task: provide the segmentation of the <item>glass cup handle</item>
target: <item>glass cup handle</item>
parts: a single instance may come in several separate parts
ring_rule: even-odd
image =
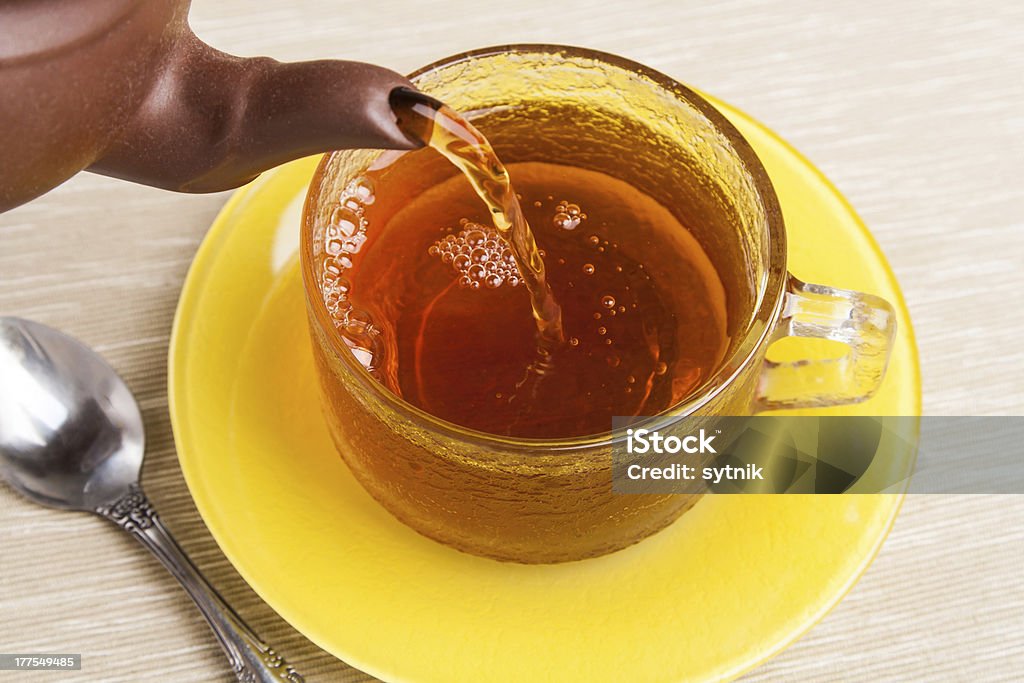
[[[754,406],[756,412],[768,410],[819,407],[860,402],[870,397],[878,390],[886,369],[896,330],[895,311],[887,301],[874,295],[805,283],[789,275],[782,313],[776,328],[773,342],[784,337],[818,338],[839,341],[849,348],[841,358],[825,359],[808,359],[786,362],[765,360]]]

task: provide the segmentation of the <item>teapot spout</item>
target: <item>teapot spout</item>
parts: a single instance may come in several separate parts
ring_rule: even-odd
[[[422,145],[400,131],[388,100],[392,89],[412,86],[407,79],[392,71],[365,63],[335,60],[283,63],[265,57],[241,58],[221,53],[188,33],[174,46],[141,107],[89,171],[181,192],[211,192],[232,188],[248,182],[267,169],[296,158],[337,149],[354,148],[413,149]]]

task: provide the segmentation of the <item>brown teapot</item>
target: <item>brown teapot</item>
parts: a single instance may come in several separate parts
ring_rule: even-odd
[[[401,75],[367,63],[331,60],[284,64],[265,57],[239,58],[215,50],[196,38],[186,21],[190,0],[22,0],[0,3],[0,212],[43,194],[82,169],[181,192],[212,192],[244,184],[266,169],[297,157],[342,148],[410,149],[419,145],[399,131],[387,97],[394,88],[411,84]]]

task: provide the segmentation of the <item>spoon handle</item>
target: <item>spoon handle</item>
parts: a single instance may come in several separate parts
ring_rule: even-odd
[[[237,679],[243,683],[303,683],[304,679],[279,655],[256,635],[203,577],[161,522],[155,510],[139,486],[135,484],[128,492],[113,504],[98,508],[96,512],[131,534],[157,557],[160,561],[178,580],[203,614],[229,659]]]

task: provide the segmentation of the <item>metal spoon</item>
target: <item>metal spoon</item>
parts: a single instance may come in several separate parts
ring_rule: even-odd
[[[39,323],[11,317],[0,317],[0,474],[12,487],[33,501],[52,508],[93,512],[108,519],[136,537],[177,578],[205,617],[229,659],[238,680],[246,683],[303,682],[303,678],[243,622],[201,575],[163,525],[139,485],[144,452],[144,428],[139,408],[124,382],[98,354],[71,337]]]

